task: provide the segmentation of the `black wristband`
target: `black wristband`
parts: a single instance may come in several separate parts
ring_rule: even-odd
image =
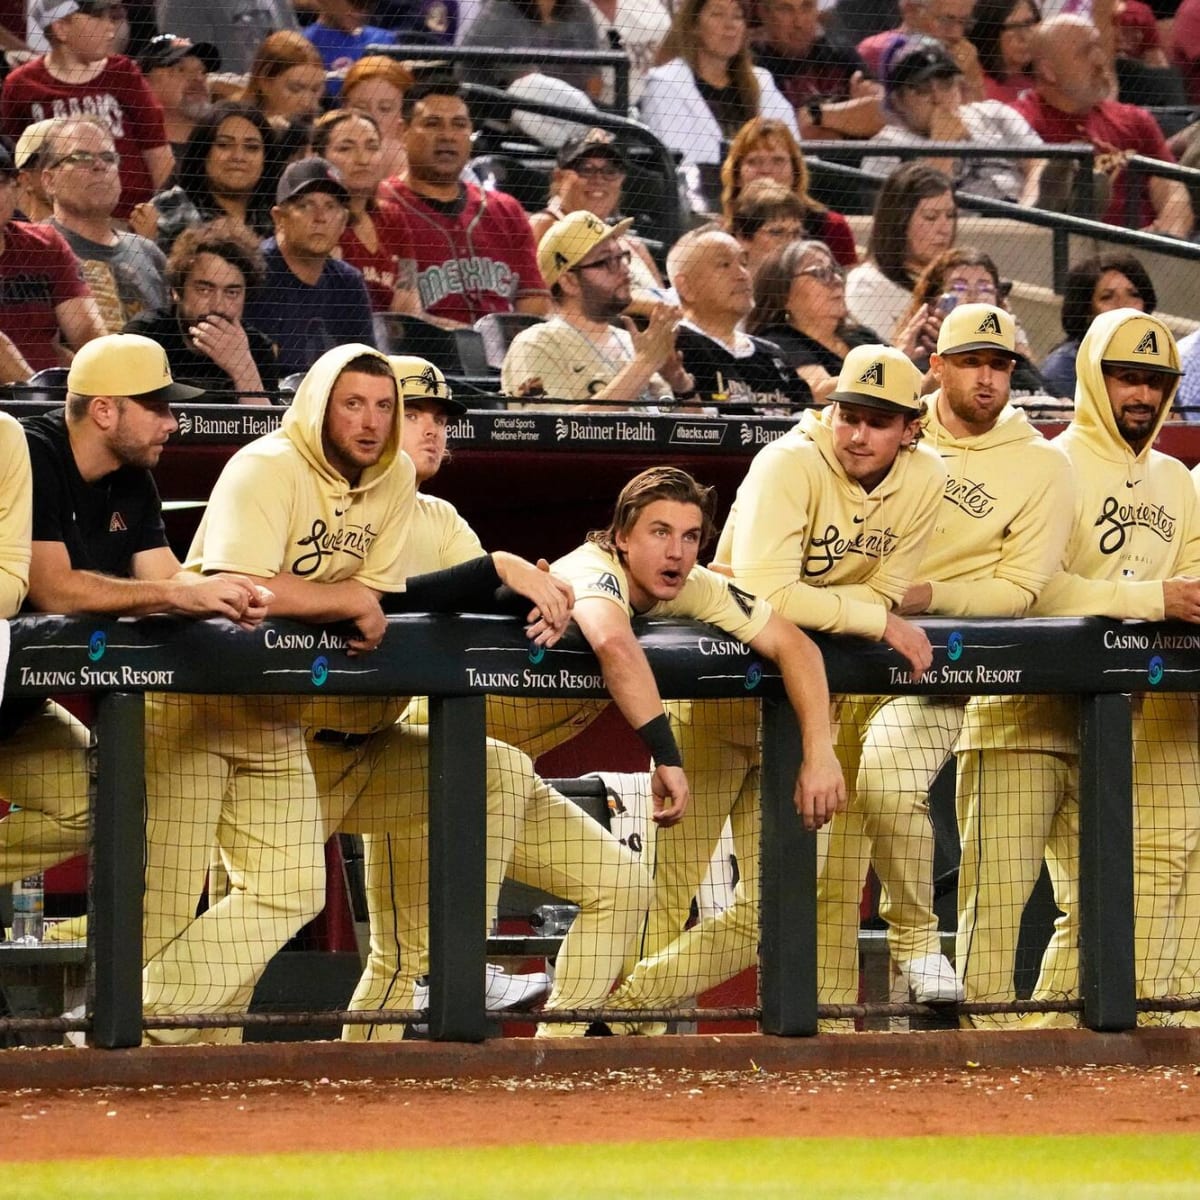
[[[673,399],[677,402],[681,402],[694,399],[698,397],[699,391],[697,384],[693,384],[690,388],[684,391],[673,391]]]
[[[823,123],[823,113],[821,101],[817,98],[813,98],[806,102],[806,111],[809,123],[815,127],[821,127]]]
[[[656,765],[682,767],[682,756],[670,726],[669,718],[666,713],[662,713],[635,730],[638,736],[650,751],[653,760]]]

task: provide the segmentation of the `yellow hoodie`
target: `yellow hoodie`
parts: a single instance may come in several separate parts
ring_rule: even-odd
[[[975,436],[956,437],[938,419],[939,392],[930,398],[930,410],[924,421],[925,445],[939,455],[948,473],[943,503],[939,506],[934,530],[916,578],[932,584],[931,614],[971,617],[1018,617],[1026,614],[1059,564],[1070,532],[1074,498],[1070,462],[1035,429],[1022,411],[1006,405],[992,429]]]
[[[917,572],[940,505],[947,475],[937,456],[924,447],[901,451],[885,479],[870,494],[846,474],[835,456],[828,409],[805,413],[797,427],[755,455],[719,541],[715,560],[732,568],[735,577],[748,591],[768,599],[773,608],[799,627],[881,639],[889,610],[898,606]]]

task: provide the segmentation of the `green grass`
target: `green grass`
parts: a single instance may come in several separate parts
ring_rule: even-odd
[[[449,1198],[456,1200],[541,1200],[542,1196],[575,1200],[712,1200],[773,1197],[950,1200],[1142,1200],[1200,1195],[1200,1137],[1181,1135],[829,1139],[759,1139],[556,1147],[533,1145],[480,1149],[137,1160],[96,1159],[64,1163],[0,1165],[3,1196],[34,1195],[50,1200],[232,1200],[295,1200],[377,1196],[382,1200]]]

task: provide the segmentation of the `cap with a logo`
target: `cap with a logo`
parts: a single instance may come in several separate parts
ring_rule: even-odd
[[[51,117],[32,123],[23,130],[17,142],[13,156],[16,168],[22,170],[30,166],[39,165],[31,161],[40,156],[44,149],[47,134],[59,118]]]
[[[884,85],[889,96],[896,88],[918,85],[934,78],[949,78],[962,74],[962,70],[940,41],[929,37],[919,36],[905,39],[891,48],[884,64]]]
[[[219,72],[221,63],[219,51],[214,44],[206,42],[193,42],[185,37],[165,32],[152,38],[137,57],[138,67],[145,73],[158,68],[172,67],[187,57],[196,57],[203,65],[206,73]]]
[[[67,392],[87,397],[98,396],[128,397],[138,401],[161,402],[182,402],[204,395],[204,389],[173,382],[165,350],[152,339],[137,334],[110,334],[88,341],[74,356],[67,378]]]
[[[599,128],[592,128],[582,135],[571,138],[562,145],[556,156],[557,167],[569,168],[579,161],[588,158],[605,158],[622,168],[626,168],[626,160],[610,132]]]
[[[1173,354],[1174,339],[1166,327],[1155,318],[1147,315],[1137,315],[1120,324],[1103,352],[1102,364],[1112,366],[1121,366],[1154,371],[1181,377],[1185,372],[1177,366],[1177,353]]]
[[[902,351],[887,346],[868,344],[852,348],[844,359],[836,390],[828,397],[831,401],[914,416],[920,414],[922,375]]]
[[[276,203],[280,205],[296,200],[310,192],[322,192],[335,196],[345,204],[349,204],[349,193],[342,180],[340,172],[328,161],[318,156],[312,156],[292,163],[284,171],[278,183],[276,193]]]
[[[937,353],[943,356],[982,350],[995,350],[1017,360],[1021,357],[1015,349],[1016,327],[1013,316],[1001,308],[986,304],[974,303],[957,307],[949,312],[942,322],[938,336]]]
[[[31,21],[38,28],[44,30],[56,21],[65,19],[77,13],[88,15],[99,15],[119,6],[123,0],[33,0],[31,8]]]
[[[427,360],[414,356],[389,356],[388,360],[396,377],[400,399],[405,402],[412,400],[430,400],[439,404],[450,414],[458,416],[467,412],[467,405],[455,397],[442,371]]]
[[[634,219],[628,218],[610,226],[587,210],[578,210],[565,217],[550,228],[543,237],[538,247],[537,258],[539,269],[547,285],[551,286],[602,243],[622,234],[632,226]]]

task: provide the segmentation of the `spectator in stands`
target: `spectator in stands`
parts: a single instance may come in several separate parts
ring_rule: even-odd
[[[640,117],[693,174],[688,184],[695,204],[714,209],[717,190],[715,177],[728,145],[746,122],[758,115],[778,120],[797,138],[796,114],[766,71],[753,65],[748,42],[746,12],[740,0],[685,0],[677,10],[656,66],[648,75],[640,107]]]
[[[276,129],[282,129],[294,121],[314,118],[320,111],[325,91],[325,67],[320,54],[302,34],[291,30],[280,30],[267,36],[260,45],[251,66],[243,101],[259,109]]]
[[[1153,314],[1157,305],[1156,291],[1147,269],[1133,254],[1119,250],[1112,250],[1078,261],[1069,270],[1064,283],[1061,322],[1066,339],[1052,350],[1042,364],[1041,371],[1051,394],[1073,400],[1076,389],[1076,357],[1083,338],[1097,315],[1118,308],[1127,308]]]
[[[966,36],[972,24],[975,0],[900,0],[901,25],[895,29],[872,35],[859,43],[856,50],[875,79],[882,79],[885,54],[896,37],[922,35],[936,39],[942,43],[964,75],[964,97],[972,101],[984,98],[983,74],[975,47]]]
[[[392,44],[396,36],[389,30],[366,22],[372,6],[370,0],[314,0],[318,18],[303,29],[304,35],[320,53],[326,72],[338,74],[329,81],[328,92],[331,96],[337,95],[340,84],[340,74],[364,55],[368,46],[375,44]]]
[[[50,41],[50,52],[17,68],[5,77],[0,95],[0,132],[16,140],[30,122],[50,117],[94,113],[107,123],[120,155],[121,196],[115,216],[125,220],[137,205],[147,202],[168,177],[175,165],[164,127],[162,109],[134,61],[112,52],[120,6],[107,0],[35,0],[34,15]]]
[[[43,171],[46,162],[45,145],[45,135],[59,118],[49,118],[29,124],[18,140],[12,157],[17,171],[17,210],[29,222],[39,222],[48,218],[52,211],[52,205],[44,190]]]
[[[544,396],[552,402],[622,401],[647,403],[670,402],[674,395],[694,396],[695,385],[675,354],[675,336],[681,313],[675,307],[660,303],[651,311],[644,331],[614,326],[629,305],[632,286],[630,267],[632,253],[626,240],[629,220],[610,226],[589,211],[575,211],[550,228],[538,248],[538,265],[554,300],[554,315],[547,321],[519,332],[508,349],[501,374],[505,393],[523,399]]]
[[[154,0],[157,29],[172,31],[197,43],[206,42],[216,47],[224,70],[243,76],[250,71],[254,57],[264,39],[274,31],[297,30],[298,25],[295,9],[290,0],[256,0],[251,4],[236,0]]]
[[[735,203],[728,230],[742,245],[747,253],[747,264],[754,278],[763,263],[774,251],[791,242],[803,237],[805,209],[796,194],[773,180],[764,178],[754,181],[744,189]]]
[[[1193,104],[1200,104],[1200,0],[1182,0],[1175,14],[1171,37],[1172,56],[1183,76],[1188,99]]]
[[[1039,148],[1043,143],[1024,119],[999,100],[965,103],[960,69],[947,50],[935,39],[918,37],[896,41],[883,59],[888,124],[869,140],[880,146],[927,146],[934,151],[940,142],[967,142],[998,147],[995,159],[959,159],[931,154],[925,161],[951,177],[959,191],[988,198],[1018,203],[1026,207],[1042,206],[1039,185],[1045,160],[1004,156],[1006,148]],[[892,173],[900,159],[873,157],[862,160],[862,169],[881,176]],[[1066,196],[1055,196],[1056,206],[1062,206]]]
[[[405,94],[403,105],[408,173],[403,181],[392,181],[392,190],[406,221],[415,264],[416,302],[422,315],[447,325],[471,324],[487,313],[517,311],[548,315],[549,297],[537,268],[536,249],[527,216],[516,199],[498,190],[486,192],[460,178],[471,151],[472,123],[468,109],[455,83],[432,82],[416,85]]]
[[[985,303],[1008,310],[1007,291],[992,257],[972,247],[954,247],[937,256],[922,272],[915,285],[909,310],[902,319],[901,333],[896,342],[923,372],[928,369],[930,355],[936,346],[941,323],[952,310],[965,303]],[[1008,390],[1014,399],[1052,394],[1036,366],[1025,334],[1019,323],[1014,322],[1015,351],[1018,355]]]
[[[740,328],[753,308],[753,287],[745,251],[731,235],[717,230],[702,229],[683,235],[668,255],[668,275],[680,298],[685,317],[676,334],[676,348],[697,389],[697,402],[703,405],[718,404],[722,411],[743,412],[808,404],[813,400],[807,384],[788,368],[779,349],[771,343],[749,335]]]
[[[261,238],[269,235],[272,229],[270,214],[277,172],[273,161],[276,138],[266,118],[258,109],[234,102],[219,103],[197,124],[181,156],[176,185],[153,198],[158,215],[158,244],[168,250],[182,229],[224,216],[237,221]]]
[[[278,389],[278,369],[272,344],[263,333],[242,321],[247,293],[264,282],[265,264],[256,238],[242,225],[226,219],[186,230],[176,241],[166,267],[173,302],[167,309],[139,314],[126,327],[125,332],[143,334],[164,348],[173,377],[213,394],[211,400],[253,404],[270,403]]]
[[[60,233],[50,227],[13,221],[16,199],[16,173],[9,151],[0,144],[0,323],[24,361],[9,365],[8,374],[14,365],[23,379],[42,369],[61,365],[74,350],[106,331],[78,262]]]
[[[335,169],[322,158],[310,158],[291,164],[281,176],[272,213],[276,235],[263,245],[267,269],[265,283],[252,293],[245,311],[248,323],[261,329],[276,344],[280,371],[283,376],[307,370],[318,357],[333,346],[355,343],[374,345],[369,296],[361,273],[333,256],[349,218],[350,196]]]
[[[587,0],[485,0],[478,16],[461,39],[462,47],[528,47],[536,50],[593,51],[600,49],[596,27]],[[533,72],[540,72],[563,81],[594,99],[600,95],[601,83],[598,68],[594,66],[539,62],[535,58],[529,63],[501,64],[465,64],[461,71],[464,81],[502,88]]]
[[[836,386],[845,356],[854,346],[880,342],[875,331],[849,321],[845,299],[845,273],[821,241],[794,240],[769,257],[754,279],[754,308],[746,324],[747,331],[779,346],[786,364],[807,384],[816,402],[825,402]]]
[[[314,125],[313,151],[335,166],[350,196],[350,218],[339,243],[342,260],[362,272],[373,311],[411,311],[415,304],[412,258],[407,226],[393,202],[376,199],[382,179],[382,143],[375,120],[364,112],[342,109],[324,114]]]
[[[913,162],[896,169],[879,191],[868,243],[867,260],[848,274],[846,292],[849,313],[859,323],[877,329],[886,340],[895,336],[910,302],[912,289],[921,271],[938,255],[955,243],[957,228],[957,211],[948,176],[923,163]]]
[[[182,154],[185,144],[199,122],[208,112],[212,104],[207,75],[220,70],[220,59],[214,46],[206,43],[193,44],[190,40],[168,33],[153,37],[138,57],[138,63],[150,88],[163,108],[166,133],[177,162]]]
[[[413,82],[412,73],[405,65],[393,59],[377,55],[362,57],[350,67],[343,80],[341,90],[341,104],[343,108],[365,112],[376,121],[382,144],[382,171],[384,179],[403,175],[406,167],[403,139],[402,102],[404,94]]]
[[[540,243],[546,232],[558,221],[575,211],[587,211],[609,223],[619,221],[622,190],[627,171],[626,159],[609,132],[594,128],[567,141],[557,152],[555,169],[550,180],[550,195],[546,208],[529,218],[535,240]],[[624,240],[633,257],[631,264],[634,289],[635,309],[655,300],[663,287],[663,281],[648,249],[635,234],[627,233]]]
[[[800,236],[824,241],[840,264],[848,268],[858,263],[853,233],[845,217],[827,207],[809,195],[809,178],[804,158],[793,132],[786,123],[758,116],[744,125],[734,137],[721,168],[721,209],[727,226],[731,221],[734,207],[742,190],[757,179],[769,178],[791,189],[805,208],[804,224]]]
[[[137,313],[166,308],[165,256],[155,243],[137,234],[123,230],[113,221],[121,189],[115,145],[105,124],[96,117],[74,117],[56,123],[46,136],[48,158],[44,173],[45,187],[54,207],[50,224],[62,235],[80,264],[107,330],[116,333]]]
[[[1035,0],[975,0],[973,23],[969,32],[970,39],[976,49],[983,76],[986,98],[1011,103],[1025,90],[1033,86],[1031,36],[1043,17]]]
[[[629,99],[632,107],[639,103],[644,89],[646,75],[655,63],[660,47],[670,28],[670,13],[662,0],[586,0],[597,29],[601,48],[624,51],[630,63],[629,82]],[[599,99],[602,104],[611,105],[615,99],[610,70],[602,72],[603,84]]]
[[[1097,166],[1108,174],[1112,184],[1110,201],[1101,219],[1116,226],[1125,223],[1127,174],[1122,166],[1123,155],[1131,152],[1173,163],[1173,157],[1154,118],[1145,109],[1108,99],[1110,87],[1109,65],[1098,30],[1087,20],[1066,14],[1043,21],[1035,31],[1032,49],[1036,85],[1012,105],[1047,143],[1090,140],[1098,151]],[[1153,176],[1140,179],[1136,208],[1138,227],[1171,236],[1188,237],[1193,227],[1193,212],[1185,184]]]

